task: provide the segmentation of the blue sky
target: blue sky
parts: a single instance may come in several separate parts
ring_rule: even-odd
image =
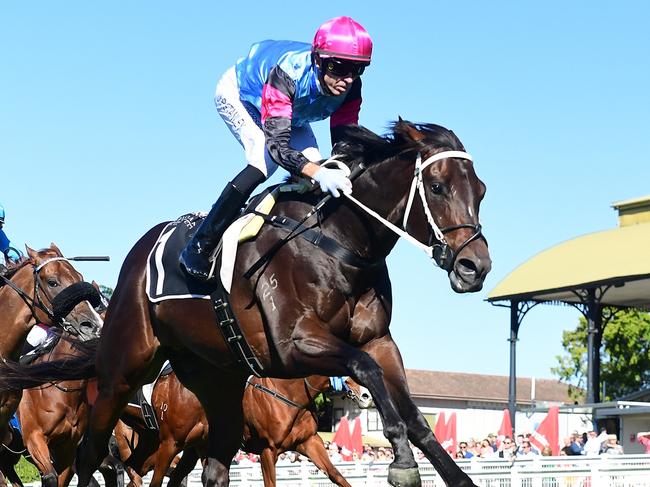
[[[153,225],[192,210],[208,209],[224,184],[243,164],[243,152],[216,113],[211,99],[218,77],[256,41],[268,38],[310,41],[319,23],[338,15],[351,15],[366,27],[375,40],[373,64],[365,73],[361,123],[380,133],[399,116],[413,121],[438,123],[454,130],[475,158],[477,172],[489,188],[480,214],[495,265],[482,292],[470,295],[454,295],[443,272],[431,265],[422,253],[402,242],[389,258],[395,297],[392,329],[408,368],[508,375],[508,311],[485,303],[486,294],[514,268],[545,248],[574,237],[617,225],[611,202],[649,194],[650,112],[650,38],[647,33],[650,4],[642,1],[448,2],[437,1],[369,2],[270,3],[180,2],[2,2],[0,9],[0,199],[8,213],[6,231],[15,244],[42,247],[54,240],[67,255],[108,254],[112,262],[77,265],[86,277],[113,287],[123,259],[134,242]],[[561,353],[561,331],[576,325],[579,313],[569,308],[541,306],[531,311],[522,324],[518,349],[518,374],[550,378],[556,355]],[[330,151],[326,122],[314,125],[323,153]]]

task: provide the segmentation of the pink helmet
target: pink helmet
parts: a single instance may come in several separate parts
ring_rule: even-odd
[[[346,16],[341,16],[330,20],[321,25],[315,35],[312,46],[313,50],[323,58],[332,57],[370,63],[372,51],[372,40],[365,28],[351,18]]]

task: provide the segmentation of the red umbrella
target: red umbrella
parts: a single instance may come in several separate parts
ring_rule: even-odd
[[[452,412],[452,413],[447,424],[447,435],[445,440],[441,445],[452,455],[454,455],[457,449],[456,419],[456,412]]]
[[[439,443],[443,443],[442,442],[446,436],[446,431],[447,431],[444,411],[439,413],[436,422],[434,432],[434,434]]]
[[[362,429],[360,417],[358,416],[354,419],[354,423],[351,437],[351,441],[352,451],[356,451],[360,459],[361,458],[363,451]]]
[[[341,449],[341,454],[344,460],[348,461],[352,459],[352,443],[350,433],[349,422],[346,416],[343,416],[340,421],[336,432],[332,441],[336,443]]]
[[[509,410],[504,408],[503,412],[503,416],[502,421],[497,434],[497,446],[500,447],[501,443],[505,437],[511,437],[512,433],[512,425]]]
[[[530,442],[536,446],[541,451],[546,447],[550,447],[554,456],[559,455],[559,409],[556,405],[550,408],[546,417],[540,424],[535,432],[530,437]]]

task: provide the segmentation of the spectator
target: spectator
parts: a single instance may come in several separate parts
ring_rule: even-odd
[[[455,455],[455,458],[458,459],[464,459],[466,458],[464,452],[460,450],[458,450]]]
[[[463,453],[463,458],[471,458],[475,455],[473,453],[469,451],[467,442],[460,442],[459,445],[459,452]]]
[[[541,453],[542,456],[553,456],[552,450],[550,446],[545,446],[547,447],[544,447]]]
[[[280,464],[286,464],[290,463],[290,461],[289,457],[286,452],[283,452],[278,455],[277,463]]]
[[[650,431],[645,431],[643,432],[638,432],[636,436],[638,442],[645,448],[645,452],[646,454],[650,454]]]
[[[331,442],[328,447],[328,452],[330,459],[333,463],[339,463],[343,461],[343,458],[339,450],[339,448],[336,442]]]
[[[571,436],[571,442],[569,446],[568,455],[581,455],[583,451],[583,447],[581,443],[581,436],[575,431]]]
[[[528,440],[524,440],[522,443],[521,447],[521,451],[516,455],[519,457],[528,457],[537,456],[537,451],[533,450],[531,442]]]
[[[521,452],[522,450],[522,445],[525,438],[523,434],[518,434],[516,437],[516,442],[517,454]]]
[[[496,453],[498,450],[497,440],[497,436],[493,433],[489,433],[487,437],[494,452]]]
[[[569,436],[564,438],[564,445],[560,451],[561,456],[562,455],[572,455],[571,450],[572,437],[570,436]]]
[[[593,456],[597,456],[601,452],[603,445],[607,440],[607,433],[605,429],[599,435],[593,430],[589,430],[587,433],[587,439],[584,445],[583,452],[584,455]]]
[[[488,458],[492,457],[496,454],[495,453],[489,440],[490,439],[485,439],[480,442],[479,453],[480,458]]]
[[[512,460],[516,457],[517,451],[517,447],[513,440],[509,437],[505,437],[501,444],[500,450],[498,451],[498,455],[500,458],[504,458],[508,460]]]
[[[622,446],[618,442],[616,433],[607,435],[607,440],[603,447],[604,448],[600,451],[604,454],[615,455],[620,455],[624,453]]]

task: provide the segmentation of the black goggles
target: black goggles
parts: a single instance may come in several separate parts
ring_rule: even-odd
[[[357,77],[363,74],[367,64],[357,62],[349,60],[334,58],[324,58],[322,61],[324,71],[326,74],[338,77]]]

